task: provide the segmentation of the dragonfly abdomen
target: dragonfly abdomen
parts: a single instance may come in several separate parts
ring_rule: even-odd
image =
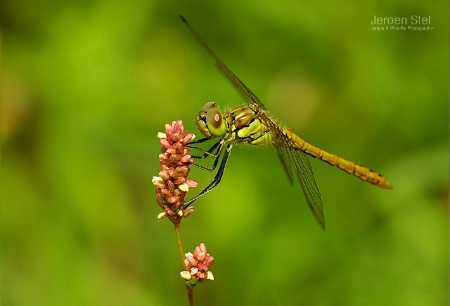
[[[392,187],[388,181],[381,174],[366,167],[360,165],[352,161],[347,160],[336,155],[325,151],[315,146],[310,144],[301,138],[291,131],[287,129],[283,129],[283,134],[287,137],[291,139],[291,143],[294,144],[296,148],[314,157],[324,161],[343,170],[348,173],[353,175],[363,180],[386,189],[391,189]]]

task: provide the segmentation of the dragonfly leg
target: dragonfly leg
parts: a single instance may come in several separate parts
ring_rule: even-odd
[[[218,185],[222,178],[226,164],[230,155],[231,150],[233,145],[232,144],[228,144],[226,150],[224,154],[217,173],[216,174],[213,181],[201,192],[196,196],[183,204],[177,211],[181,208],[185,209],[189,206],[196,200],[215,188]],[[218,159],[217,158],[215,164],[217,164]],[[222,143],[220,147],[223,147],[223,143]]]
[[[187,147],[196,147],[191,145],[196,144],[202,143],[206,141],[211,140],[211,138],[204,137],[204,138],[199,139],[195,141],[192,141],[186,144]]]
[[[225,142],[224,141],[220,141],[216,143],[209,149],[208,150],[204,150],[198,147],[190,147],[206,153],[200,156],[192,156],[192,157],[200,159],[204,159],[208,157],[212,157],[214,158],[214,162],[212,166],[213,167],[208,167],[195,163],[193,164],[197,167],[204,170],[210,171],[214,171],[217,166],[219,159],[220,154],[222,151]]]
[[[216,143],[213,146],[207,150],[197,146],[189,146],[189,148],[197,150],[204,153],[204,154],[200,156],[196,156],[192,155],[193,158],[202,159],[204,159],[209,156],[216,157],[219,155],[218,152],[219,150],[214,151],[219,145],[223,145],[221,141],[220,141]]]

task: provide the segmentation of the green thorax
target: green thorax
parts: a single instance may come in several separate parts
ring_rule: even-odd
[[[244,105],[237,108],[230,112],[225,114],[224,118],[227,123],[227,131],[226,140],[235,143],[242,143],[254,145],[265,145],[273,143],[274,136],[273,132],[268,125],[274,125],[273,119],[269,117],[267,113],[256,104],[252,103],[253,104]]]

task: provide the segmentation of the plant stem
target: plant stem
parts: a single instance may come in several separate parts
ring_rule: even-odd
[[[186,268],[184,264],[184,259],[185,255],[183,247],[181,238],[180,225],[181,222],[176,222],[178,223],[174,223],[175,233],[176,233],[178,246],[180,257],[183,269],[187,269]]]
[[[184,259],[185,255],[182,243],[181,237],[180,226],[181,222],[173,222],[177,239],[178,247],[183,270],[187,270],[187,268],[184,263]],[[189,306],[194,306],[193,288],[186,286],[189,302]]]
[[[193,288],[192,288],[188,286],[186,286],[189,300],[190,304],[190,306],[194,306]]]

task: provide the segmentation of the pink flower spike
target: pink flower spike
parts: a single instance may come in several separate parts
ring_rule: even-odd
[[[161,144],[161,154],[159,155],[160,165],[160,169],[159,176],[152,179],[152,183],[156,186],[157,202],[161,207],[172,222],[176,222],[189,215],[193,212],[193,208],[189,207],[186,212],[180,211],[176,214],[173,213],[180,208],[184,202],[184,198],[189,189],[198,186],[197,182],[187,179],[189,172],[189,166],[195,161],[189,153],[190,148],[185,145],[195,138],[194,134],[186,134],[182,120],[172,121],[172,124],[165,124],[165,133],[158,132],[158,136]]]

